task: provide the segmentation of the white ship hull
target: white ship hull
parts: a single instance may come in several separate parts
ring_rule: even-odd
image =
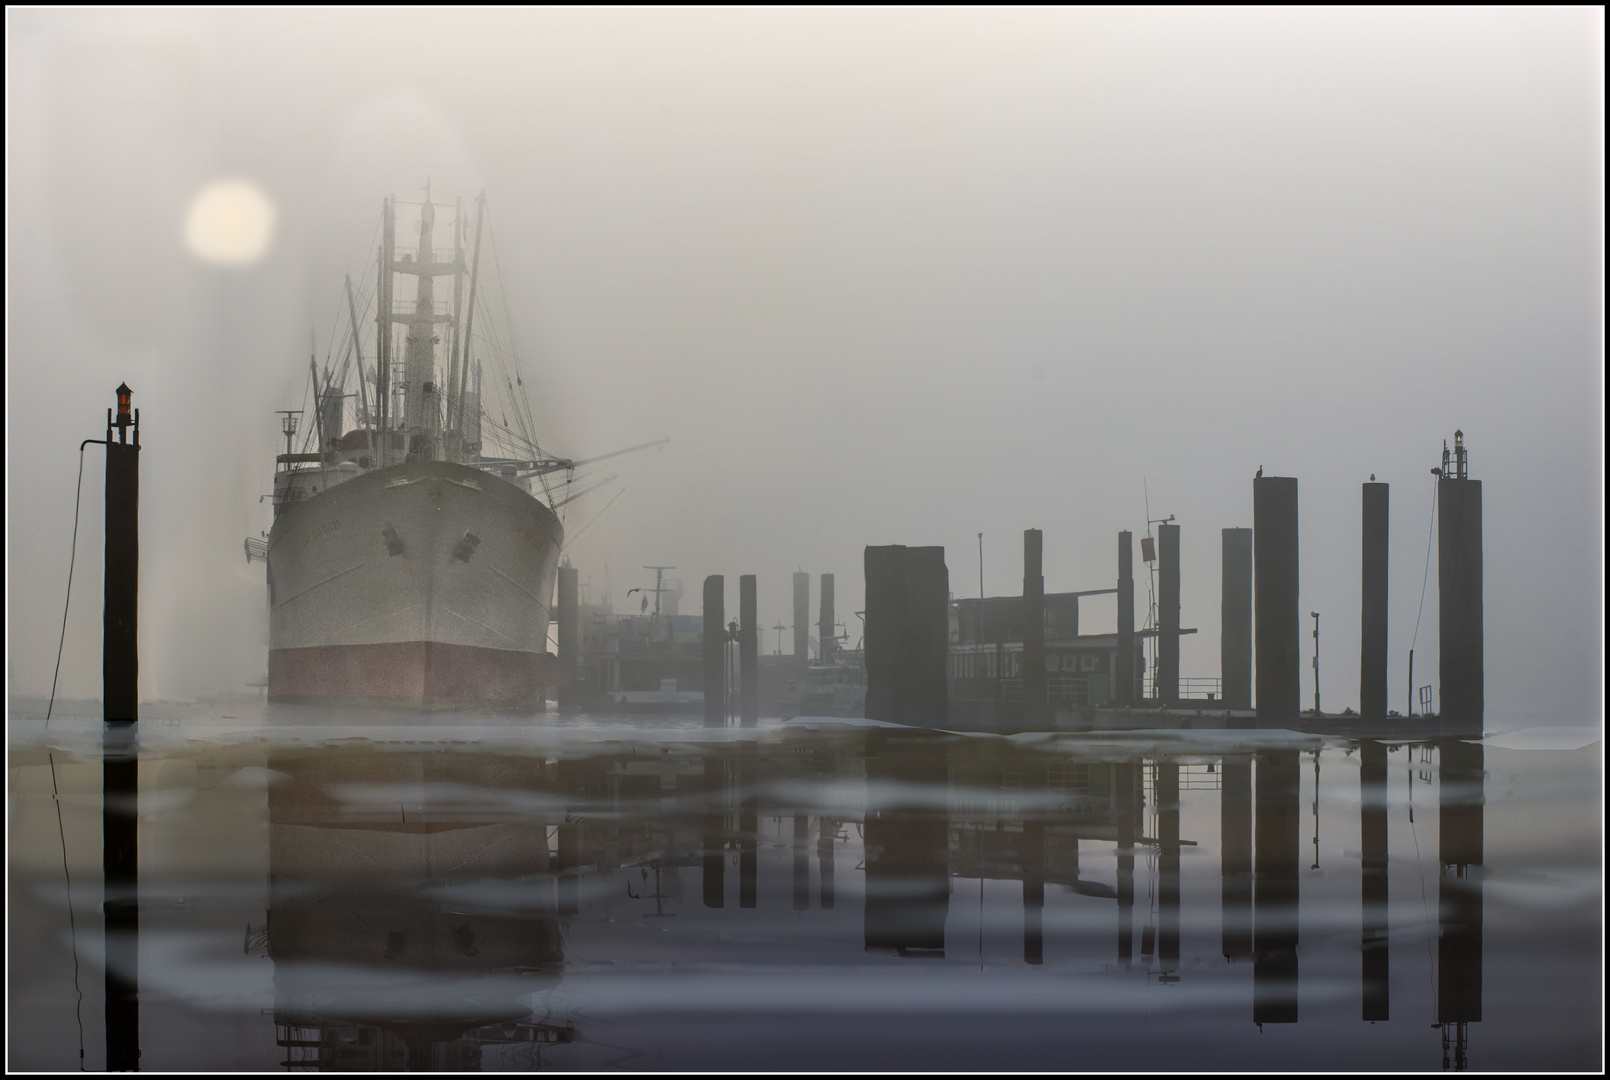
[[[537,705],[564,677],[547,647],[550,607],[563,530],[553,511],[515,484],[466,465],[435,460],[370,471],[282,508],[267,542],[270,605],[269,700],[343,702],[425,708]]]

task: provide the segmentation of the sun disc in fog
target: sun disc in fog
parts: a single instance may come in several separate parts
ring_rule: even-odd
[[[275,208],[269,198],[257,185],[243,179],[222,179],[205,184],[191,200],[184,224],[184,241],[190,253],[203,262],[221,266],[246,266],[257,262],[266,254],[272,242],[275,222]]]

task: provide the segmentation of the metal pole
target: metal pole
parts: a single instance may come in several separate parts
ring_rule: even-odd
[[[1319,612],[1310,612],[1314,622],[1313,634],[1315,651],[1312,664],[1315,678],[1315,699],[1314,712],[1316,716],[1321,713],[1319,674]]]
[[[1414,698],[1414,684],[1413,669],[1414,649],[1409,650],[1408,667],[1408,695],[1407,716],[1411,718],[1415,715],[1413,706]]]

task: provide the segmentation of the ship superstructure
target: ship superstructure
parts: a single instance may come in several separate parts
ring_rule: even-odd
[[[545,454],[537,444],[528,403],[513,400],[493,422],[481,402],[483,358],[504,359],[476,327],[489,316],[479,279],[486,200],[478,199],[472,227],[461,202],[444,222],[427,189],[423,203],[407,205],[412,243],[397,245],[398,201],[386,199],[373,287],[355,291],[349,278],[345,298],[351,332],[340,368],[309,359],[315,394],[314,416],[301,432],[304,450],[294,453],[298,414],[285,413],[286,452],[278,456],[273,489],[274,525],[258,551],[267,561],[270,613],[268,696],[273,701],[345,702],[427,708],[537,705],[564,677],[547,646],[551,598],[564,531],[546,477],[558,472],[572,478],[577,463]],[[360,300],[374,308],[373,368],[365,365]],[[348,397],[355,398],[357,426],[344,431]],[[356,359],[356,394],[346,389]],[[435,246],[443,232],[451,234],[451,247]]]

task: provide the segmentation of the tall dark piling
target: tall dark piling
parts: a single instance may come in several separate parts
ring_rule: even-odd
[[[557,620],[558,656],[566,681],[559,693],[559,702],[562,709],[574,709],[580,705],[580,649],[581,633],[578,604],[579,590],[579,569],[566,565],[559,567],[557,581]]]
[[[1456,432],[1454,476],[1438,481],[1438,530],[1440,677],[1441,715],[1444,719],[1479,726],[1484,718],[1484,638],[1483,613],[1482,492],[1481,481],[1468,479],[1468,466],[1461,432]]]
[[[742,727],[754,727],[758,721],[758,688],[759,682],[757,596],[755,575],[741,575],[740,580],[739,646],[740,652],[740,714]]]
[[[1260,477],[1254,480],[1256,695],[1258,724],[1287,722],[1300,716],[1300,640],[1298,574],[1298,483],[1295,477]]]
[[[798,664],[803,665],[808,662],[809,617],[809,590],[810,574],[797,571],[793,576],[793,624],[794,658]]]
[[[1253,530],[1244,528],[1222,529],[1221,598],[1221,694],[1226,708],[1244,710],[1252,708],[1253,612]]]
[[[1158,546],[1159,568],[1158,619],[1159,627],[1157,685],[1154,694],[1164,706],[1177,706],[1180,699],[1180,531],[1177,525],[1163,524],[1159,526]]]
[[[727,641],[724,606],[724,578],[719,575],[711,575],[705,579],[703,591],[703,634],[702,639],[704,708],[706,727],[720,727],[725,725],[727,710],[725,698],[725,652]]]
[[[821,576],[820,587],[819,662],[826,664],[832,662],[835,650],[834,574],[824,572]]]
[[[1298,1021],[1298,925],[1300,845],[1300,753],[1295,750],[1259,751],[1256,756],[1255,789],[1255,844],[1253,930],[1253,1018],[1255,1023],[1294,1023]]]
[[[1238,756],[1221,759],[1221,946],[1223,957],[1232,962],[1244,961],[1252,956],[1252,878],[1253,866],[1252,763],[1250,757]]]
[[[1388,850],[1387,749],[1383,743],[1365,740],[1361,745],[1361,792],[1360,813],[1362,868],[1361,900],[1362,904],[1361,945],[1362,963],[1362,989],[1361,1018],[1366,1021],[1386,1021],[1390,1019],[1390,955],[1388,935]]]
[[[1021,618],[1023,647],[1021,672],[1023,700],[1031,714],[1044,710],[1048,703],[1045,664],[1044,624],[1045,618],[1044,583],[1042,562],[1043,538],[1042,530],[1030,529],[1024,532],[1024,571]]]
[[[1389,501],[1389,484],[1369,482],[1362,485],[1362,562],[1361,595],[1360,710],[1361,717],[1375,719],[1385,718],[1387,713]]]
[[[117,388],[116,440],[109,415],[106,440],[105,539],[103,632],[103,844],[105,955],[105,1035],[108,1072],[139,1070],[140,1019],[138,973],[138,763],[136,727],[138,716],[139,427],[137,413],[131,413],[132,392],[124,383]]]
[[[1115,663],[1116,701],[1121,707],[1134,705],[1136,675],[1134,661],[1135,627],[1134,622],[1133,541],[1130,531],[1121,531],[1118,536],[1117,623],[1117,654]]]
[[[117,439],[113,440],[112,423],[108,424],[106,448],[104,602],[103,619],[103,717],[108,723],[131,722],[138,720],[138,581],[139,559],[138,513],[139,491],[139,428],[127,410],[133,394],[124,383],[118,389]],[[128,439],[129,427],[135,429],[132,443]]]
[[[866,711],[868,718],[925,727],[942,726],[947,720],[946,660],[948,645],[948,575],[942,547],[910,547],[891,545],[865,548],[866,597],[864,650],[867,682]]]

